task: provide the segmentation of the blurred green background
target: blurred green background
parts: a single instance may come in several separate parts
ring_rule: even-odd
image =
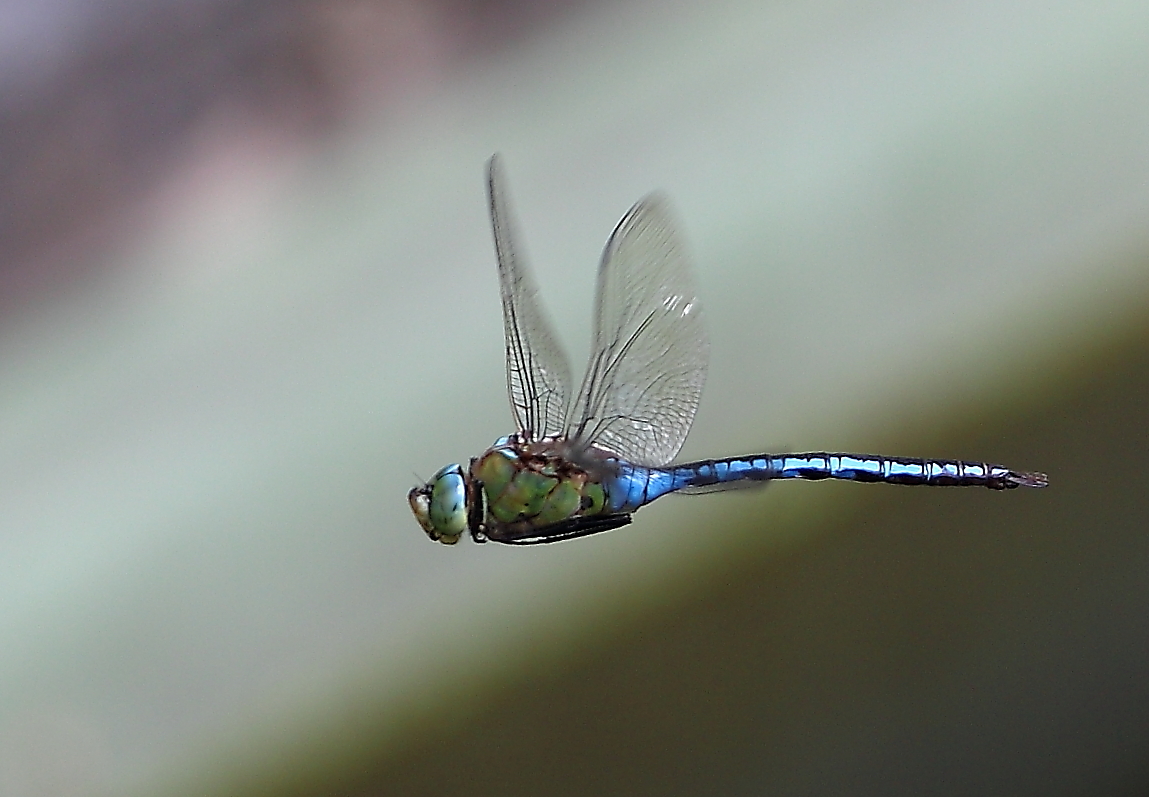
[[[1149,785],[1149,508],[1138,472],[1149,444],[1149,7],[1136,3],[543,3],[442,0],[14,2],[0,31],[0,237],[0,795],[787,794],[1142,794]],[[820,483],[657,502],[624,531],[537,549],[429,543],[408,513],[405,491],[444,464],[473,457],[509,429],[497,284],[483,190],[483,163],[502,151],[522,229],[547,304],[576,364],[585,359],[596,258],[618,217],[651,188],[669,192],[691,243],[713,346],[709,381],[684,458],[773,450],[841,450],[988,460],[1050,473],[1050,489],[1001,493]]]

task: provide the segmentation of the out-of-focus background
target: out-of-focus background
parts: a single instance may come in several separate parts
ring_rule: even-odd
[[[528,2],[524,0],[8,0],[0,21],[0,795],[764,794],[793,795],[1143,794],[1149,786],[1149,504],[1141,474],[1149,446],[1149,5],[1136,2]],[[514,201],[545,299],[576,364],[586,356],[594,269],[604,239],[630,203],[655,187],[671,194],[693,249],[712,342],[710,379],[684,457],[818,448],[979,459],[1050,472],[1050,489],[1009,493],[784,482],[762,492],[664,499],[617,533],[536,549],[429,543],[410,516],[404,493],[444,464],[473,457],[510,428],[502,368],[501,318],[483,187],[484,161],[503,152]]]

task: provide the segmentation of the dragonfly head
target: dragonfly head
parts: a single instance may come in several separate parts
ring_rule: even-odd
[[[408,495],[408,501],[419,524],[431,539],[446,544],[455,544],[468,527],[467,477],[459,463],[441,468],[426,484],[413,488]]]

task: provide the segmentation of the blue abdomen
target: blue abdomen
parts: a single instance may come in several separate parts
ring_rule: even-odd
[[[979,486],[997,490],[1046,486],[1044,474],[1016,472],[1002,466],[983,462],[889,457],[840,453],[813,452],[781,455],[758,455],[707,460],[666,467],[647,467],[618,462],[616,475],[604,482],[610,511],[628,513],[666,494],[679,491],[702,492],[723,490],[778,479],[800,479],[811,480],[834,479],[907,485],[944,486]]]

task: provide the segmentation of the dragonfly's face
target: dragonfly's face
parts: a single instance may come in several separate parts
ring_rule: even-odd
[[[461,465],[453,464],[440,469],[425,485],[414,488],[408,493],[408,501],[418,522],[431,539],[447,544],[455,544],[467,528],[467,488],[465,476]]]

